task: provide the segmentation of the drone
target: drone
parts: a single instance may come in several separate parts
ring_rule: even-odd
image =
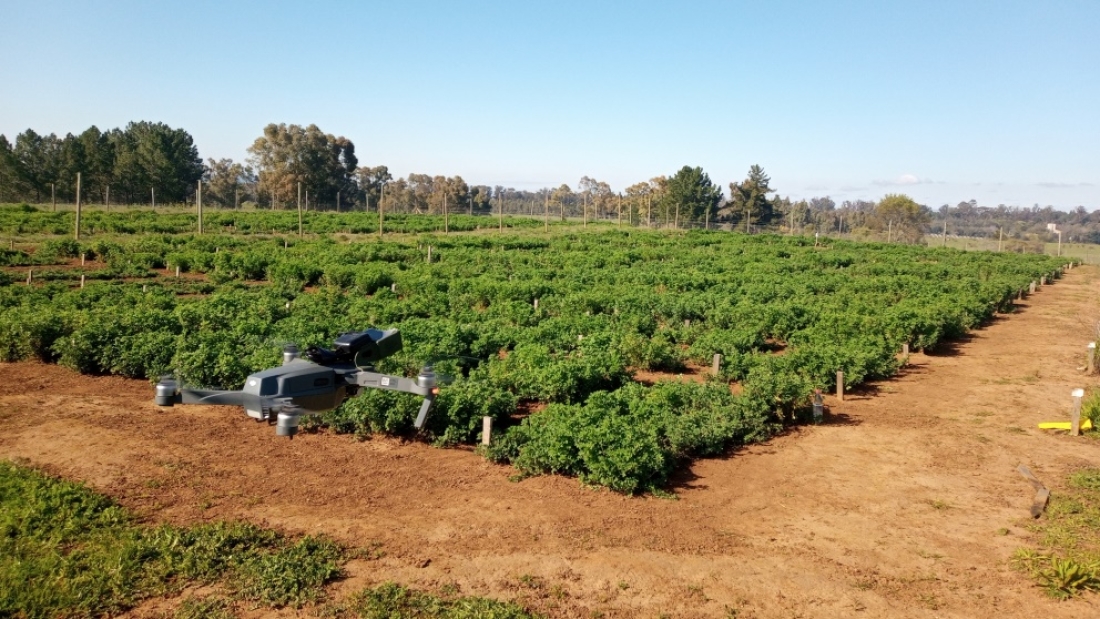
[[[315,346],[307,348],[303,358],[295,344],[284,346],[282,365],[255,373],[247,377],[242,391],[185,388],[175,377],[164,375],[156,385],[155,404],[164,407],[185,404],[242,406],[248,416],[260,421],[275,421],[276,435],[291,438],[297,433],[301,416],[323,413],[337,408],[345,399],[357,395],[360,389],[375,388],[414,394],[424,398],[413,426],[421,430],[427,419],[429,410],[438,392],[439,379],[430,365],[425,365],[415,379],[373,372],[373,364],[402,350],[402,341],[398,329],[382,330],[370,328],[362,331],[345,333],[336,337],[332,351]]]

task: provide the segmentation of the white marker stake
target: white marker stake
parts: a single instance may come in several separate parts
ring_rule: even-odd
[[[489,416],[483,416],[482,445],[490,445],[490,440],[492,427],[492,423],[493,419]]]
[[[1087,375],[1092,375],[1095,371],[1096,342],[1090,342],[1087,347]]]
[[[1078,436],[1080,433],[1080,420],[1082,405],[1082,399],[1084,395],[1084,390],[1079,388],[1073,391],[1072,395],[1074,399],[1074,406],[1071,421],[1071,436]]]

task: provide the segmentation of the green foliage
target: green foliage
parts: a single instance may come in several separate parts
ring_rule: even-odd
[[[411,590],[394,583],[387,583],[377,587],[365,590],[353,596],[341,608],[345,616],[349,615],[370,619],[408,618],[413,619],[532,619],[536,617],[517,605],[479,597],[463,597],[439,596]]]
[[[1019,570],[1032,576],[1048,595],[1057,599],[1066,599],[1090,591],[1100,591],[1100,563],[1082,564],[1073,559],[1062,558],[1049,554],[1020,549],[1013,555],[1012,564]]]
[[[138,527],[121,507],[77,484],[51,478],[7,462],[0,462],[0,616],[34,617],[114,615],[147,598],[172,593],[196,584],[223,584],[238,597],[271,607],[298,606],[321,598],[324,585],[339,576],[343,552],[331,541],[308,537],[292,542],[279,534],[250,525],[221,523],[184,528],[165,525],[154,528]]]
[[[459,379],[442,389],[435,402],[429,428],[438,438],[440,444],[452,444],[471,441],[477,436],[482,426],[482,419],[487,416],[499,421],[507,418],[516,408],[517,400],[515,396],[496,387],[484,377],[484,373],[472,375],[470,379]]]
[[[231,603],[227,598],[215,596],[201,598],[195,597],[189,597],[182,602],[174,614],[174,619],[234,619],[235,615],[232,610]]]
[[[663,207],[668,212],[675,212],[679,209],[680,217],[685,220],[690,219],[696,221],[703,219],[706,213],[711,213],[710,217],[714,218],[714,212],[720,202],[722,194],[721,188],[714,185],[707,174],[699,167],[684,166],[668,180],[666,190],[662,198]]]
[[[72,239],[53,239],[45,241],[36,253],[36,257],[44,263],[54,263],[60,260],[78,257],[81,252],[81,248],[80,243]]]
[[[340,576],[343,551],[332,541],[320,538],[306,537],[293,544],[268,554],[255,554],[241,564],[238,570],[239,594],[242,598],[273,607],[292,606],[296,607],[319,599],[324,585]]]
[[[287,260],[274,263],[267,268],[267,279],[274,284],[283,286],[293,290],[299,290],[306,286],[316,284],[324,271],[310,261],[302,260]]]
[[[36,260],[24,251],[4,248],[0,248],[0,266],[22,266],[40,264],[41,260]]]
[[[1029,527],[1039,535],[1040,550],[1021,548],[1013,556],[1012,563],[1017,569],[1030,575],[1049,595],[1060,599],[1074,596],[1087,591],[1100,591],[1100,469],[1090,468],[1071,474],[1068,479],[1068,487],[1063,491],[1053,493],[1043,519]]]
[[[43,361],[53,361],[57,357],[54,347],[55,342],[65,333],[64,321],[60,314],[47,306],[21,305],[4,309],[0,314],[0,361],[8,362],[34,358]]]
[[[133,378],[155,378],[170,370],[179,326],[172,313],[135,299],[135,304],[132,311],[120,314],[112,311],[92,311],[74,316],[65,336],[57,339],[52,351],[58,355],[58,363],[83,373],[101,374],[112,373]]]
[[[408,434],[412,432],[416,415],[420,405],[420,399],[413,395],[378,389],[366,389],[357,396],[347,400],[334,411],[324,414],[321,418],[322,423],[332,426],[338,433],[353,433],[363,438],[375,433]]]
[[[1082,420],[1087,419],[1091,421],[1094,431],[1100,431],[1100,389],[1094,387],[1088,390],[1085,397],[1082,402]]]
[[[512,428],[488,454],[493,460],[513,462],[524,474],[558,473],[578,476],[583,480],[628,493],[653,490],[665,485],[675,464],[683,459],[720,453],[730,446],[763,439],[771,435],[774,428],[768,406],[750,398],[731,395],[728,387],[719,383],[673,383],[660,383],[649,390],[639,385],[630,385],[613,392],[596,392],[582,405],[554,404]]]
[[[33,253],[8,256],[15,261],[88,252],[109,267],[84,273],[96,284],[76,289],[73,270],[55,269],[37,273],[35,286],[0,285],[0,360],[39,358],[87,372],[150,377],[177,370],[190,385],[238,389],[248,374],[278,363],[282,343],[329,346],[337,334],[366,327],[400,327],[406,348],[377,366],[378,371],[412,376],[427,362],[458,380],[440,391],[424,438],[444,445],[475,440],[485,415],[506,424],[519,402],[550,406],[496,437],[488,457],[516,463],[524,474],[560,472],[633,493],[661,486],[685,459],[713,454],[770,435],[778,423],[796,422],[814,388],[831,388],[837,370],[844,370],[847,387],[894,374],[902,343],[928,350],[987,321],[1030,281],[1059,267],[1059,258],[833,242],[826,245],[798,237],[700,232],[675,235],[642,231],[524,235],[427,235],[395,242],[339,243],[329,239],[270,238],[272,231],[297,231],[297,212],[211,212],[205,221],[208,235],[194,235],[192,215],[88,212],[88,226],[146,233],[78,244],[59,239]],[[320,421],[339,432],[413,434],[417,397],[366,389]],[[714,354],[722,354],[721,379],[740,382],[741,396],[730,396],[728,385],[644,388],[633,384],[632,371],[682,372],[687,365],[709,366]],[[309,233],[377,231],[373,213],[306,213]],[[0,209],[0,227],[70,231],[68,214]],[[433,232],[439,218],[394,214],[392,224],[414,232]],[[161,265],[196,274],[183,279],[148,277]],[[451,229],[472,229],[480,220],[455,216]],[[766,174],[751,182],[765,198]],[[435,248],[428,264],[425,245]]]
[[[887,231],[888,241],[903,240],[910,243],[922,243],[927,225],[932,220],[931,211],[926,207],[920,205],[905,194],[887,194],[876,206],[871,223],[880,232]]]

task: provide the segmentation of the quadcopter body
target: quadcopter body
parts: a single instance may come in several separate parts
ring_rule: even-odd
[[[401,350],[402,344],[399,330],[367,330],[342,334],[336,339],[332,350],[310,346],[302,357],[295,345],[288,345],[283,351],[283,365],[249,375],[242,390],[235,391],[183,388],[175,378],[165,377],[156,385],[155,404],[168,407],[178,404],[195,404],[241,406],[250,417],[263,421],[276,421],[276,435],[291,437],[297,433],[300,416],[325,412],[335,409],[348,397],[354,397],[362,388],[377,388],[415,394],[424,398],[414,425],[418,429],[422,428],[438,390],[438,379],[430,365],[426,365],[415,379],[374,372],[372,364]]]

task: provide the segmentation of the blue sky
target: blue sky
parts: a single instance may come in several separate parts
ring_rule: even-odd
[[[361,165],[386,164],[396,176],[418,173],[460,175],[470,183],[533,188],[576,183],[584,174],[607,182],[616,190],[687,165],[700,166],[723,188],[760,163],[783,196],[872,200],[901,191],[932,207],[974,198],[981,204],[1100,208],[1100,6],[1097,0],[1025,2],[645,2],[430,2],[72,2],[0,0],[0,132],[11,138],[28,127],[42,133],[80,132],[93,124],[105,130],[136,120],[159,121],[191,132],[203,157],[246,159],[246,149],[268,123],[316,124],[325,131],[354,140]]]

